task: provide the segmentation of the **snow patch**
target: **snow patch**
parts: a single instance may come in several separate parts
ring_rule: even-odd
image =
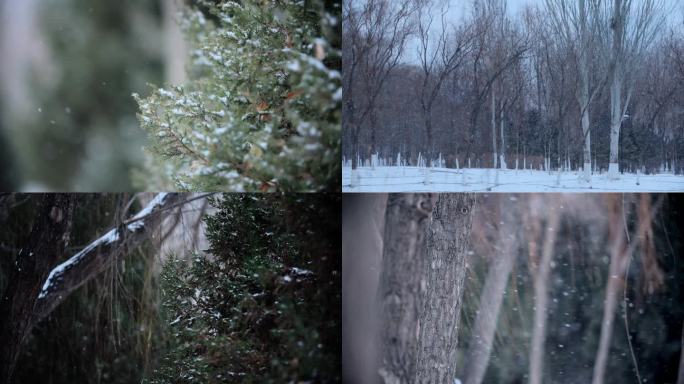
[[[585,181],[583,170],[562,172],[554,171],[550,172],[534,170],[499,170],[476,168],[430,168],[410,166],[377,166],[373,170],[370,165],[352,170],[347,161],[343,166],[342,173],[343,192],[423,192],[427,191],[442,192],[590,192],[684,192],[684,176],[670,173],[648,174],[619,173],[619,179],[613,180],[608,173],[593,173],[590,184]]]

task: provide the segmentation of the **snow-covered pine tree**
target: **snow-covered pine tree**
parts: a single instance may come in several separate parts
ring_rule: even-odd
[[[218,212],[206,219],[209,248],[207,257],[196,255],[190,267],[183,260],[173,259],[166,262],[162,272],[162,311],[169,326],[169,346],[151,383],[277,383],[320,382],[333,383],[341,381],[340,352],[341,265],[339,237],[340,197],[333,194],[290,195],[285,197],[268,194],[226,194],[220,199],[211,201]]]
[[[133,94],[140,107],[139,121],[150,137],[146,170],[137,178],[147,188],[178,188],[185,190],[268,191],[339,190],[339,161],[341,105],[341,95],[339,33],[340,1],[305,0],[258,1],[254,0],[209,2],[201,0],[202,7],[209,10],[206,14],[197,9],[187,9],[181,20],[182,26],[192,46],[187,84],[157,89],[146,99]]]

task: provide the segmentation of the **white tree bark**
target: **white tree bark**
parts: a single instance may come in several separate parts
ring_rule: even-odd
[[[507,169],[507,166],[505,158],[505,135],[504,112],[503,103],[502,101],[502,106],[500,112],[500,132],[501,138],[500,161],[500,168],[503,170]]]
[[[622,70],[622,65],[619,60],[616,60],[615,66],[616,66],[611,85],[610,92],[611,115],[610,136],[609,178],[614,180],[619,178],[618,154],[619,146],[619,137],[622,120],[622,103],[621,97],[623,83]],[[619,52],[619,48],[614,48],[614,56],[615,55],[620,53],[615,53],[616,49]],[[614,39],[619,39],[619,37],[615,37]]]
[[[492,151],[493,167],[495,170],[498,166],[497,164],[498,153],[497,144],[496,121],[496,98],[494,90],[492,90],[491,102],[491,117],[492,137],[493,153]]]

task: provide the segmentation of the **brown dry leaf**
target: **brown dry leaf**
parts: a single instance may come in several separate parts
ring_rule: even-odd
[[[303,94],[303,91],[301,90],[298,90],[289,92],[288,93],[286,97],[286,100],[291,100],[296,98]]]
[[[286,37],[285,46],[288,48],[292,48],[293,45],[291,36],[290,35],[286,30],[285,33]]]
[[[269,108],[269,104],[266,102],[262,100],[256,105],[256,109],[258,112],[262,112],[268,109]]]

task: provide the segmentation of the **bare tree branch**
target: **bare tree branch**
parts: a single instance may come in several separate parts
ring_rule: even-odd
[[[167,193],[159,193],[148,205],[134,216],[117,227],[112,229],[66,261],[53,268],[43,285],[34,307],[32,319],[32,324],[36,324],[50,313],[75,290],[127,254],[127,250],[140,244],[149,236],[149,232],[154,229],[171,207],[184,201],[182,195]]]

